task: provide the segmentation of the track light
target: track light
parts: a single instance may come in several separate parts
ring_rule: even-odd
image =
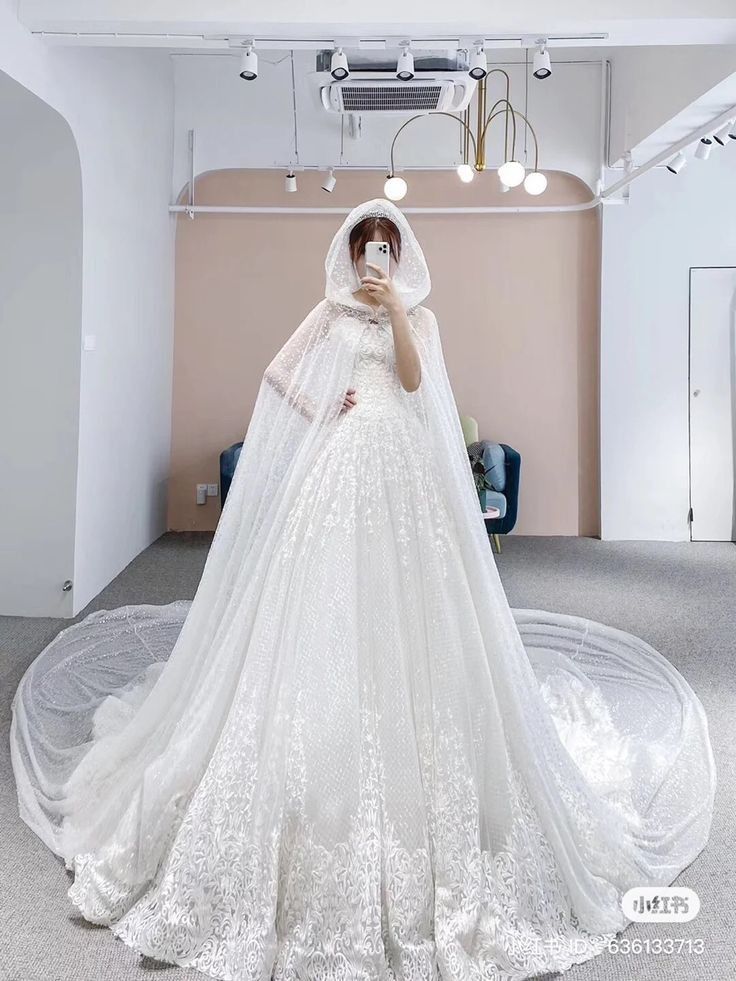
[[[402,50],[397,62],[396,73],[396,77],[403,81],[414,79],[414,59],[408,43],[402,44]]]
[[[736,120],[732,120],[729,125],[730,125],[730,129],[728,135],[731,140],[736,140]]]
[[[255,80],[258,76],[258,59],[253,47],[253,43],[250,42],[243,53],[241,60],[240,77],[246,80]]]
[[[387,198],[392,201],[402,200],[405,196],[409,187],[403,178],[389,174],[384,185],[384,193]]]
[[[695,150],[694,156],[698,159],[704,160],[708,159],[712,145],[712,139],[709,137],[702,137],[698,143]]]
[[[675,156],[667,165],[666,169],[673,174],[678,174],[687,163],[687,159],[683,153],[679,152]]]
[[[713,138],[720,146],[725,146],[729,133],[731,127],[730,123],[727,123],[721,127],[714,133]]]
[[[519,161],[513,160],[508,160],[498,168],[498,176],[502,183],[509,187],[514,187],[520,185],[524,179],[525,175],[525,168]]]
[[[474,170],[468,163],[462,163],[457,168],[457,175],[463,183],[470,183],[474,178]]]
[[[339,81],[346,79],[350,73],[349,70],[347,58],[341,47],[332,53],[331,64],[331,73],[332,77]]]
[[[288,192],[297,192],[297,182],[296,175],[291,171],[285,176],[285,190]]]
[[[535,196],[543,193],[547,186],[547,179],[545,175],[538,171],[533,171],[526,175],[523,182],[525,190],[530,194]]]
[[[483,45],[478,43],[470,59],[469,76],[476,80],[481,80],[488,74],[487,57]]]
[[[549,54],[545,47],[545,43],[541,41],[534,56],[533,63],[533,74],[536,79],[547,79],[551,74],[551,63]]]
[[[334,175],[333,168],[330,168],[327,176],[321,186],[323,190],[329,193],[333,191],[336,184],[336,179]]]

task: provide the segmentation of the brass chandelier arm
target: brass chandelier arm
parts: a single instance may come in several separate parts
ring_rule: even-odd
[[[502,98],[493,106],[484,126],[481,137],[481,145],[485,144],[485,136],[487,128],[494,116],[505,113],[509,110],[511,111],[514,123],[512,149],[512,155],[515,151],[516,133],[516,115],[523,119],[531,134],[534,141],[535,154],[534,165],[534,170],[538,172],[539,150],[537,137],[533,127],[526,116],[518,110],[514,110],[510,103],[507,109],[503,109],[495,111],[497,104],[508,101]]]
[[[517,133],[516,120],[516,112],[510,102],[505,98],[501,98],[494,103],[487,117],[483,126],[479,131],[478,143],[482,150],[485,159],[485,147],[486,133],[488,126],[493,118],[503,112],[506,117],[506,130],[507,132],[504,147],[504,160],[512,159],[515,152],[516,137]],[[509,115],[511,116],[512,124],[512,140],[511,159],[508,153],[508,123]],[[497,107],[505,103],[506,109],[496,111]]]
[[[489,125],[496,116],[504,114],[505,120],[504,162],[515,158],[517,134],[517,116],[522,120],[531,133],[534,143],[534,170],[539,171],[539,146],[536,132],[525,114],[515,109],[509,100],[510,86],[510,77],[504,69],[494,68],[487,73],[478,86],[478,106],[477,139],[470,126],[470,110],[468,106],[464,112],[463,118],[447,111],[434,111],[430,115],[444,115],[457,121],[464,130],[463,149],[463,161],[467,164],[468,152],[468,139],[472,144],[476,171],[485,169],[485,142]],[[484,121],[481,125],[486,106],[486,79],[494,73],[502,74],[505,79],[506,96],[495,101]],[[394,135],[390,149],[390,177],[394,176],[394,158],[396,142],[403,129],[411,122],[429,113],[417,113],[402,124]],[[509,156],[509,118],[512,128],[511,151]]]
[[[504,158],[508,159],[509,114],[509,108],[513,112],[510,101],[510,76],[506,70],[497,67],[488,71],[485,77],[480,81],[483,89],[483,113],[485,113],[485,88],[488,77],[494,73],[498,73],[503,75],[505,79],[505,100],[507,104],[505,127]],[[481,118],[479,115],[478,126],[478,132],[479,134],[478,143],[483,155],[482,165],[485,166],[485,144],[484,142],[485,130],[484,126],[482,138],[480,135],[481,131],[481,127],[480,122]],[[495,108],[495,104],[491,111]]]
[[[472,142],[474,155],[477,161],[477,147],[475,138],[469,126],[460,117],[445,111],[437,111],[430,114],[434,116],[439,115],[447,116],[460,124]],[[405,127],[418,118],[423,118],[429,114],[425,113],[419,113],[406,120],[397,131],[392,141],[390,152],[390,172],[389,176],[394,176],[394,150],[397,139],[399,135]]]

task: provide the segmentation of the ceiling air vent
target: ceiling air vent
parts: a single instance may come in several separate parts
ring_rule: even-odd
[[[418,80],[414,82],[401,82],[375,79],[357,80],[350,79],[344,82],[335,82],[321,88],[323,105],[327,110],[340,113],[406,113],[443,110],[455,112],[463,101],[467,86],[455,80]]]
[[[394,114],[407,114],[436,111],[458,112],[464,110],[470,101],[477,83],[468,73],[466,53],[458,50],[445,57],[416,51],[414,58],[415,78],[400,82],[396,77],[396,61],[398,53],[382,52],[378,55],[348,52],[350,74],[345,80],[335,81],[330,72],[331,51],[325,50],[317,53],[315,76],[319,83],[319,97],[324,108],[329,112],[355,114],[373,113]]]
[[[359,79],[352,76],[346,82],[335,82],[321,87],[322,105],[330,112],[427,112],[442,110],[446,112],[458,112],[469,103],[475,84],[474,80],[466,76],[467,80],[430,79],[407,82],[398,82],[394,79]]]

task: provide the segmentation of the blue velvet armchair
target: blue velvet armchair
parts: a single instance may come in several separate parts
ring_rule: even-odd
[[[232,444],[221,452],[220,457],[220,492],[221,508],[223,508],[235,471],[243,443],[242,440]]]
[[[499,518],[486,518],[485,522],[487,531],[496,548],[497,552],[501,551],[500,535],[511,531],[517,521],[521,459],[520,454],[511,446],[486,439],[478,439],[478,427],[475,419],[468,416],[460,416],[468,454],[479,455],[487,472],[486,476],[493,488],[486,491],[486,507],[497,507],[500,512]]]

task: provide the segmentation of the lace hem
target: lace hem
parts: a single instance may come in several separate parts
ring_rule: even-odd
[[[141,954],[198,971],[222,981],[373,981],[377,978],[388,981],[520,981],[546,972],[565,970],[602,952],[616,933],[592,934],[580,927],[555,858],[518,771],[510,768],[511,825],[503,848],[494,852],[480,847],[478,801],[457,731],[446,718],[433,754],[428,733],[418,735],[422,770],[428,791],[426,833],[420,848],[406,848],[385,810],[382,758],[369,699],[363,701],[360,799],[346,839],[330,849],[318,842],[319,829],[306,813],[300,712],[295,713],[283,810],[269,829],[247,812],[248,775],[239,774],[243,783],[237,801],[223,784],[214,785],[211,768],[171,828],[154,881],[138,888],[110,876],[111,853],[74,857],[75,881],[67,893],[87,919],[108,925],[117,937]],[[204,821],[203,800],[214,794],[220,805]]]

